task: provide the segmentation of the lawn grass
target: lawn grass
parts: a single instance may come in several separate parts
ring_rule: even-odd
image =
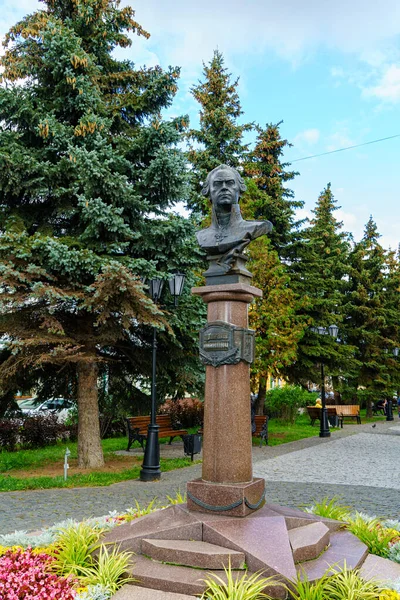
[[[59,442],[58,444],[44,448],[32,450],[21,450],[14,452],[0,451],[0,491],[12,491],[34,489],[65,488],[91,486],[105,486],[139,477],[141,465],[135,465],[128,469],[124,464],[118,469],[108,472],[95,472],[70,475],[65,483],[62,475],[53,477],[19,477],[14,471],[32,469],[62,461],[67,447],[71,452],[71,459],[77,458],[77,442]],[[269,446],[274,446],[306,438],[319,436],[319,421],[312,427],[308,415],[306,412],[298,416],[295,424],[282,423],[277,419],[270,419],[268,424],[269,436]],[[116,451],[127,449],[127,436],[102,440],[102,445],[105,459],[111,458]],[[161,458],[161,471],[167,471],[192,465],[190,458],[182,457],[180,458]],[[361,410],[361,417],[362,423],[384,421],[385,417],[381,415],[366,420],[365,410]],[[253,438],[254,445],[259,445],[259,438]],[[333,435],[337,429],[331,429]],[[7,473],[13,471],[12,475]],[[166,440],[159,440],[164,443]]]
[[[48,446],[44,448],[20,450],[14,452],[0,451],[0,474],[4,474],[8,471],[16,469],[25,469],[46,464],[50,464],[63,459],[67,446],[71,453],[70,458],[77,458],[77,442],[58,442],[56,445]],[[126,450],[127,446],[127,437],[120,437],[101,440],[105,457],[114,452],[120,450]]]
[[[100,473],[96,472],[72,475],[65,482],[62,475],[55,477],[36,477],[20,478],[8,475],[0,474],[0,492],[40,489],[86,487],[90,486],[94,487],[105,486],[120,482],[139,478],[141,466],[139,465],[132,468],[110,473]],[[183,458],[160,459],[161,472],[164,472],[193,465],[189,457],[181,457]]]
[[[65,451],[68,446],[71,453],[70,460],[77,457],[77,442],[60,442],[55,445],[44,448],[21,450],[10,452],[4,451],[0,452],[0,491],[10,491],[57,488],[66,488],[90,486],[106,486],[119,482],[139,478],[141,465],[134,465],[131,469],[124,466],[118,470],[110,472],[97,472],[69,475],[65,483],[61,469],[60,476],[52,477],[18,477],[14,471],[33,469],[56,463],[64,459]],[[102,440],[102,444],[105,460],[112,457],[114,452],[127,449],[127,436]],[[188,466],[193,464],[188,456],[177,458],[161,458],[160,462],[161,470],[164,472]],[[142,461],[142,455],[136,456],[132,455],[132,459]],[[12,476],[7,473],[13,471]]]
[[[277,419],[270,419],[268,423],[268,431],[269,435],[268,442],[268,446],[274,446],[299,440],[310,437],[319,437],[319,432],[320,426],[319,421],[315,422],[314,426],[311,426],[310,419],[307,413],[298,416],[295,424],[291,424],[283,423]],[[362,424],[381,421],[385,421],[386,417],[381,415],[366,419],[366,409],[361,409],[360,413]],[[346,420],[344,426],[351,424],[356,424],[356,421]],[[259,438],[253,438],[254,445],[260,444]],[[340,430],[332,427],[331,432],[334,436],[335,431]]]
[[[284,423],[276,419],[270,419],[268,423],[268,446],[274,446],[299,440],[306,438],[318,436],[319,434],[319,422],[311,426],[309,417],[307,413],[297,416],[295,424]],[[254,438],[254,442],[257,443],[257,438]]]

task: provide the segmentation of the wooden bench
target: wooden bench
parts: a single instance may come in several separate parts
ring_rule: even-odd
[[[150,415],[146,416],[130,417],[126,419],[127,425],[128,445],[127,450],[128,452],[135,441],[138,441],[144,451],[144,442],[147,438],[148,428],[150,421]],[[158,437],[161,438],[170,437],[169,444],[171,444],[174,437],[181,437],[188,434],[187,430],[173,428],[170,415],[157,415],[156,419],[156,423],[159,427]]]
[[[341,427],[343,427],[343,420],[346,418],[355,419],[358,424],[361,424],[360,411],[360,405],[336,405],[337,414],[341,420]]]
[[[311,421],[311,424],[313,427],[316,420],[321,420],[321,413],[322,409],[320,407],[312,406],[307,406],[307,411]],[[331,417],[338,418],[339,423],[342,428],[343,426],[343,421],[341,416],[337,410],[339,407],[331,405],[326,405],[328,420],[330,416]]]
[[[373,416],[376,416],[378,413],[382,415],[385,415],[385,411],[383,405],[378,405],[377,403],[373,403],[372,406],[372,412]]]
[[[255,432],[252,431],[252,437],[260,437],[260,448],[264,439],[266,445],[268,445],[268,416],[262,415],[257,415],[254,417],[255,427]],[[203,428],[201,428],[196,432],[203,437]]]
[[[328,418],[335,415],[338,419],[340,427],[343,428],[343,423],[345,418],[356,419],[357,423],[361,425],[360,410],[359,405],[326,405],[327,410]],[[321,420],[321,408],[314,406],[307,406],[307,410],[311,420],[311,425],[314,425],[316,419]]]
[[[264,439],[266,445],[268,445],[268,416],[262,415],[256,415],[254,417],[255,429],[252,433],[252,437],[260,437],[260,448]]]

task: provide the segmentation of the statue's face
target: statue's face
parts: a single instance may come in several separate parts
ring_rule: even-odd
[[[227,169],[221,169],[212,176],[210,184],[210,196],[212,203],[218,206],[230,205],[238,203],[240,192],[239,182],[231,171]]]

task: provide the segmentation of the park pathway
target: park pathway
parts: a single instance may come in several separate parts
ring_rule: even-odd
[[[319,439],[317,427],[315,437],[279,446],[253,449],[254,475],[265,477],[267,489],[267,502],[280,504],[292,507],[301,507],[326,497],[339,496],[342,503],[370,514],[400,519],[400,420],[396,417],[393,422],[379,421],[374,429],[369,425],[354,425],[346,424],[343,430],[334,432],[330,438]],[[4,534],[18,530],[37,530],[68,518],[81,519],[103,515],[114,510],[121,512],[135,505],[135,500],[143,507],[156,496],[160,505],[165,504],[167,495],[174,496],[177,491],[185,492],[186,482],[201,475],[201,465],[194,465],[186,468],[162,474],[160,482],[146,483],[134,480],[106,487],[44,490],[0,493],[0,533]],[[161,450],[167,453],[183,453],[180,444]]]

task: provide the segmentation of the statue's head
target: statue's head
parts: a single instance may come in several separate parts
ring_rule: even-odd
[[[202,192],[204,196],[209,196],[214,207],[232,205],[237,204],[242,193],[246,190],[246,186],[242,178],[237,170],[226,165],[222,164],[212,170],[207,177]]]

